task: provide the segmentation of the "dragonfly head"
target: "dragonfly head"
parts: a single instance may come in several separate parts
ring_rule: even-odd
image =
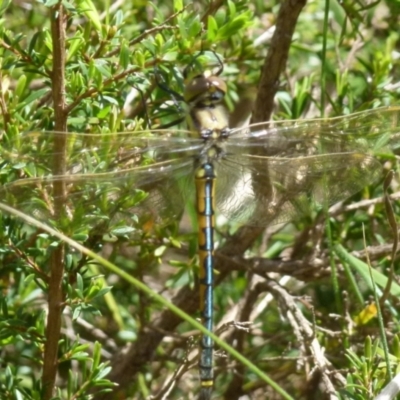
[[[221,103],[227,91],[227,86],[223,79],[217,76],[213,75],[208,76],[204,73],[194,77],[186,84],[184,92],[184,99],[186,103],[191,104],[195,104],[207,106],[212,106]]]

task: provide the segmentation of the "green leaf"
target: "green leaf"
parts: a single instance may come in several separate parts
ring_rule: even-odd
[[[393,346],[392,344],[393,349],[392,351],[394,355],[397,359],[400,359],[400,343],[399,336],[397,335],[395,335],[393,341]]]
[[[119,56],[120,65],[125,69],[127,69],[130,63],[130,60],[131,52],[129,48],[124,41],[121,45],[121,48]]]
[[[373,284],[371,281],[369,269],[368,264],[367,264],[355,257],[345,250],[343,246],[338,244],[334,246],[334,248],[336,253],[343,262],[348,264],[358,272],[371,290],[373,290]],[[387,276],[372,268],[372,276],[376,284],[382,288],[385,288],[388,280]],[[400,286],[396,282],[392,282],[390,293],[396,297],[400,296]]]
[[[81,307],[76,307],[73,311],[72,320],[75,321],[77,320],[81,313],[82,309]]]
[[[99,119],[103,119],[107,117],[109,114],[111,110],[111,106],[109,105],[105,107],[98,112],[97,116]]]
[[[155,249],[154,253],[155,257],[160,257],[164,254],[167,249],[167,246],[163,245],[164,246],[160,246],[156,249]]]
[[[111,367],[105,367],[105,363],[101,364],[99,368],[102,367],[102,370],[94,377],[96,381],[100,380],[101,379],[109,374],[111,370]],[[110,386],[110,382],[108,381],[104,381],[107,382],[107,386]],[[111,385],[113,385],[112,382]]]
[[[51,8],[49,7],[53,7],[53,6],[58,4],[59,2],[59,0],[47,0],[43,2],[45,3],[44,4],[45,6]]]
[[[216,37],[218,33],[218,26],[216,21],[213,16],[209,15],[208,17],[207,30],[207,40],[212,43],[214,42]]]
[[[144,68],[145,64],[145,58],[144,54],[140,51],[136,51],[134,54],[134,61],[139,68]]]
[[[103,296],[111,291],[112,287],[107,287],[100,289],[95,295],[90,298],[93,299],[103,297]]]
[[[79,234],[75,234],[72,236],[73,240],[74,240],[78,242],[82,242],[86,241],[89,237],[90,236],[86,233],[77,233]]]
[[[236,14],[237,13],[235,3],[232,1],[228,1],[227,4],[228,4],[229,14],[230,18],[234,18],[234,17]]]
[[[132,342],[136,340],[137,338],[137,336],[135,332],[128,330],[122,330],[118,332],[118,337],[122,340],[126,341],[127,342]]]
[[[72,60],[75,55],[83,46],[85,42],[83,37],[81,33],[77,32],[75,36],[73,37],[68,39],[68,44],[69,44],[67,56],[67,61],[68,61]]]
[[[29,104],[42,97],[47,94],[50,90],[49,88],[43,88],[45,89],[41,89],[34,91],[26,98],[16,107],[16,110],[20,110]]]
[[[223,40],[228,39],[250,24],[249,18],[245,15],[241,14],[240,16],[229,22],[229,24],[225,25],[219,29],[216,35],[219,39],[219,40]]]
[[[84,284],[83,279],[81,275],[81,274],[78,273],[76,277],[77,281],[77,288],[82,294],[84,290]]]
[[[111,77],[111,72],[109,66],[106,62],[105,60],[96,60],[94,64],[94,65],[98,72],[100,72],[101,75],[96,75],[96,79],[97,78],[101,79],[101,83],[104,78],[104,77],[109,78]]]
[[[67,10],[71,12],[76,12],[76,10],[73,4],[67,0],[62,0],[62,4],[65,8]]]
[[[78,10],[80,12],[84,14],[88,19],[88,20],[92,22],[98,33],[102,32],[101,31],[101,22],[100,17],[97,11],[96,7],[91,0],[77,0]]]
[[[15,95],[18,97],[22,97],[23,94],[26,87],[27,79],[26,75],[21,75],[18,80],[15,90]]]
[[[94,342],[93,355],[93,365],[92,367],[94,370],[97,369],[100,363],[101,359],[101,351],[102,347],[100,343],[97,341]]]
[[[188,33],[190,38],[192,38],[196,37],[200,34],[202,27],[202,25],[199,18],[195,18],[189,26],[189,28]]]
[[[174,0],[174,11],[177,12],[182,10],[183,8],[183,1],[181,0]]]
[[[88,354],[89,353],[83,352],[76,352],[78,353],[73,353],[70,359],[73,360],[79,360],[83,361],[91,359],[90,358]]]
[[[111,234],[117,236],[124,236],[136,231],[136,229],[132,227],[128,226],[122,226],[124,227],[119,227],[111,231]]]
[[[11,3],[11,0],[2,0],[0,4],[0,15],[1,15],[6,11],[8,7]]]

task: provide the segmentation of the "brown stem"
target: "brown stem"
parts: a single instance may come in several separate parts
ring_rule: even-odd
[[[0,47],[2,47],[7,50],[11,52],[15,55],[20,59],[25,61],[28,63],[32,63],[32,59],[27,55],[21,52],[17,49],[3,41],[4,40],[0,40]]]
[[[300,12],[306,4],[306,0],[285,0],[281,7],[277,18],[275,31],[271,41],[270,47],[265,60],[260,81],[258,88],[258,94],[253,113],[252,120],[255,123],[269,120],[273,110],[274,97],[279,87],[279,80],[280,76],[285,70],[292,38]]]
[[[48,317],[47,321],[42,383],[43,387],[43,400],[50,400],[53,396],[58,364],[58,348],[61,332],[61,316],[63,308],[64,296],[62,289],[62,283],[64,272],[64,245],[59,245],[54,251],[50,260],[50,271],[48,305]],[[51,28],[53,48],[53,70],[51,74],[52,82],[52,91],[55,117],[55,130],[65,132],[67,127],[67,119],[65,93],[65,19],[64,8],[61,2],[51,10]],[[66,135],[59,135],[54,137],[54,154],[58,155],[53,159],[53,175],[65,175],[66,167]],[[65,196],[65,184],[62,180],[53,182],[53,194],[57,201],[54,206],[55,218],[59,219],[62,214]]]

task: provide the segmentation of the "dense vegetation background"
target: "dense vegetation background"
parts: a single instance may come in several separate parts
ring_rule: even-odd
[[[248,118],[253,108],[253,120],[282,119],[335,116],[397,104],[399,93],[399,1],[236,1],[194,2],[135,1],[3,1],[0,10],[0,126],[2,137],[0,176],[2,185],[17,178],[51,173],[36,166],[63,152],[66,144],[55,135],[39,149],[28,146],[19,135],[28,131],[66,131],[98,134],[169,126],[184,116],[184,105],[165,87],[182,94],[184,69],[200,51],[205,51],[204,65],[213,63],[212,49],[223,60],[231,127]],[[83,253],[75,244],[61,245],[64,241],[27,221],[3,211],[0,232],[0,266],[1,304],[0,339],[1,352],[0,399],[164,399],[194,399],[198,393],[197,348],[198,331],[167,305],[169,301],[190,315],[196,316],[198,301],[196,283],[196,233],[189,216],[154,231],[143,225],[132,234],[128,228],[94,232],[82,216],[93,211],[78,209],[81,217],[66,225],[38,213],[31,215],[114,263],[114,267]],[[378,319],[377,301],[387,283],[388,269],[399,264],[392,256],[393,231],[382,200],[384,192],[380,181],[325,213],[302,217],[290,224],[255,232],[249,228],[237,229],[222,221],[218,238],[215,297],[216,333],[248,359],[248,365],[216,346],[216,398],[286,399],[373,399],[396,373],[400,359],[398,300],[400,289],[394,281],[387,291]],[[396,167],[395,146],[392,153],[376,155],[387,170]],[[359,131],[383,130],[378,117]],[[116,153],[102,153],[98,166],[109,165]],[[22,187],[20,199],[43,205],[44,200],[27,196]],[[67,166],[57,162],[51,165],[53,173],[65,173]],[[369,282],[368,262],[374,268],[376,287]],[[395,172],[390,190],[397,191],[398,176]],[[162,294],[164,304],[144,291]],[[0,201],[15,205],[2,190]],[[47,198],[57,216],[59,206]],[[20,157],[20,163],[11,164],[7,160]],[[53,191],[63,190],[56,181]],[[394,201],[394,215],[400,211]]]

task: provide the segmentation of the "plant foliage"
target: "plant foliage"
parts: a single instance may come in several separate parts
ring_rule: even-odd
[[[248,119],[260,86],[260,71],[268,52],[272,52],[271,72],[282,67],[279,81],[274,83],[274,120],[336,116],[398,103],[399,4],[390,0],[373,2],[349,0],[331,4],[329,10],[323,1],[308,2],[299,14],[288,56],[272,46],[274,32],[280,32],[280,14],[290,2],[271,1],[169,2],[75,0],[43,0],[35,2],[3,1],[0,6],[0,128],[1,136],[0,181],[3,186],[18,179],[70,172],[88,177],[78,186],[72,177],[66,184],[72,198],[62,198],[63,183],[54,181],[54,194],[44,185],[21,185],[12,197],[0,190],[0,202],[16,207],[114,264],[112,268],[47,231],[3,211],[0,221],[0,295],[1,399],[89,399],[196,398],[199,388],[197,364],[197,335],[189,319],[168,309],[170,303],[196,317],[197,240],[194,210],[188,206],[183,218],[174,187],[164,190],[165,199],[151,198],[129,178],[130,162],[145,169],[152,165],[152,153],[140,157],[132,136],[148,137],[154,128],[184,129],[185,105],[180,96],[184,89],[183,72],[188,65],[194,72],[215,66],[215,55],[224,62],[223,76],[229,88],[226,101],[232,127]],[[216,334],[246,359],[238,361],[232,349],[216,347],[215,398],[237,398],[246,394],[255,398],[326,398],[334,392],[341,399],[373,399],[396,373],[399,363],[398,283],[392,283],[384,303],[376,305],[388,281],[387,272],[396,262],[391,257],[393,234],[385,210],[381,183],[365,189],[335,208],[299,219],[288,225],[268,228],[263,234],[243,231],[223,221],[219,225],[215,296]],[[386,172],[396,167],[398,148],[376,143],[375,152]],[[91,179],[119,162],[127,172],[115,175],[116,188],[98,179],[94,185]],[[398,174],[391,182],[392,199],[398,198]],[[164,149],[168,135],[155,143]],[[400,211],[393,201],[394,216]],[[154,181],[147,184],[154,191]]]

